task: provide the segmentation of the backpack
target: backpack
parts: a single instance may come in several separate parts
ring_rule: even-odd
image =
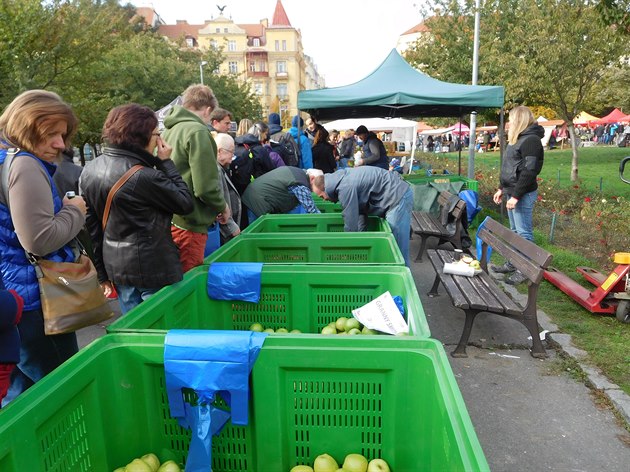
[[[284,142],[280,142],[270,141],[269,143],[273,151],[279,154],[286,166],[293,166],[297,167],[299,164],[299,160],[296,154],[295,149],[286,139]]]
[[[301,163],[302,159],[300,146],[296,142],[293,136],[288,132],[284,132],[278,141],[278,144],[282,144],[286,149],[287,158],[284,157],[283,154],[279,153],[287,166],[292,166],[299,167]]]
[[[236,156],[230,164],[231,180],[241,196],[251,181],[275,168],[275,166],[269,154],[269,150],[263,146],[259,144],[252,146],[246,144],[242,144],[242,149],[236,151]]]

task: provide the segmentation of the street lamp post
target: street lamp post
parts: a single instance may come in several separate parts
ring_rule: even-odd
[[[200,75],[200,82],[203,86],[204,83],[203,72],[203,66],[207,65],[208,64],[207,61],[201,61],[199,65]]]

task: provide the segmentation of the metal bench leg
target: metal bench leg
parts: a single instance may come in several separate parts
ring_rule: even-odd
[[[438,290],[440,279],[439,274],[438,276],[437,272],[432,286],[429,292],[428,291],[428,296],[432,298],[439,295]]]
[[[455,350],[451,353],[452,357],[459,358],[467,358],[468,356],[466,352],[466,349],[471,332],[474,320],[479,311],[467,310],[462,310],[466,313],[465,325],[458,345]]]
[[[427,240],[429,236],[425,235],[420,235],[421,237],[421,245],[418,253],[415,260],[417,262],[422,262],[422,256],[425,250],[426,246]]]
[[[532,357],[537,358],[547,358],[547,353],[543,346],[538,330],[539,329],[538,324],[536,318],[527,317],[519,321],[526,327],[530,333],[532,337],[532,346],[531,353]]]

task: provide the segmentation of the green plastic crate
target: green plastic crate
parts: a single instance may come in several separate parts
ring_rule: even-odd
[[[351,316],[351,310],[360,307],[389,290],[392,296],[400,295],[404,303],[411,335],[426,338],[430,337],[430,330],[410,271],[407,267],[383,265],[377,266],[338,265],[271,265],[263,267],[261,279],[261,297],[259,303],[218,300],[211,299],[207,294],[207,265],[190,270],[181,282],[164,288],[147,300],[107,327],[108,332],[183,329],[248,330],[252,323],[259,322],[266,328],[276,328],[299,329],[303,334],[283,334],[273,335],[289,340],[311,336],[323,341],[325,337],[319,334],[322,328],[342,316]],[[365,337],[376,338],[384,337],[394,344],[405,337],[400,336],[374,335]],[[347,344],[352,344],[356,336],[345,336]]]
[[[404,174],[402,178],[412,184],[427,184],[430,182],[465,182],[461,190],[470,189],[468,190],[478,191],[478,181],[455,174],[444,174],[429,176],[422,174]]]
[[[322,233],[308,233],[288,238],[285,234],[273,233],[251,233],[239,236],[209,255],[204,261],[207,264],[214,262],[249,262],[280,263],[284,264],[291,263],[319,263],[384,264],[404,265],[404,260],[392,233],[337,233],[333,235]]]
[[[329,339],[325,345],[311,342],[303,345],[282,346],[271,335],[265,342],[251,374],[250,424],[246,426],[234,426],[229,422],[212,444],[212,471],[220,472],[286,472],[299,463],[312,463],[317,455],[327,452],[340,462],[349,452],[360,452],[368,458],[382,457],[398,472],[449,471],[489,471],[488,466],[441,344],[434,340],[406,340],[402,349],[390,349],[382,344],[359,341],[351,348],[341,346],[337,339]],[[39,472],[110,471],[148,452],[155,452],[162,461],[168,458],[185,463],[191,433],[181,428],[170,416],[165,388],[163,364],[163,334],[106,335],[81,351],[14,401],[0,413],[0,470],[7,472],[35,471]]]
[[[343,209],[340,203],[323,200],[319,202],[315,202],[318,209],[323,213],[342,213]]]
[[[331,213],[324,213],[322,214],[273,214],[265,215],[257,219],[243,230],[242,234],[251,233],[320,232],[344,232],[344,221],[341,214]],[[367,219],[367,232],[387,232],[391,233],[391,228],[386,220],[375,216],[369,216]]]

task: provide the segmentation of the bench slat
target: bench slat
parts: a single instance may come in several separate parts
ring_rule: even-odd
[[[552,254],[530,241],[524,239],[513,231],[492,219],[489,219],[484,227],[484,229],[494,234],[505,241],[508,245],[517,247],[527,258],[531,259],[542,268],[547,268],[552,259]]]
[[[504,257],[517,269],[531,281],[538,284],[542,279],[545,271],[541,267],[525,257],[523,253],[518,250],[520,246],[515,248],[509,246],[502,240],[497,237],[495,233],[489,233],[483,229],[478,233],[484,244],[488,244],[495,251]]]

